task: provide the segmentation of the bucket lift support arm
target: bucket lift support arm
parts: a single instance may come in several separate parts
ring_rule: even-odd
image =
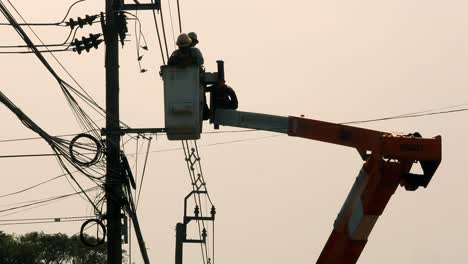
[[[215,125],[221,125],[262,130],[288,134],[290,136],[299,137],[351,147],[356,149],[365,162],[354,184],[335,221],[333,230],[317,261],[318,264],[352,264],[356,263],[366,244],[369,235],[376,222],[399,185],[403,186],[406,190],[413,191],[421,186],[426,188],[435,172],[441,161],[441,137],[423,138],[417,133],[406,135],[395,135],[384,132],[292,116],[288,117],[269,115],[224,109],[216,109],[212,120]],[[422,166],[423,174],[414,174],[409,171],[416,162]]]

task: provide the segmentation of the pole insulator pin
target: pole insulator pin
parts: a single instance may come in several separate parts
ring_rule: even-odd
[[[194,211],[195,217],[198,217],[200,212],[198,204],[197,207],[196,205]]]
[[[216,209],[213,205],[210,212],[210,213],[213,218],[214,218],[214,217],[216,214]]]

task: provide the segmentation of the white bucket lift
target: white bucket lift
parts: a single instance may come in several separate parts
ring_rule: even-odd
[[[161,66],[161,73],[164,83],[165,124],[167,132],[167,136],[169,140],[184,140],[199,139],[202,129],[204,98],[204,88],[200,79],[200,68],[196,66],[182,68],[173,66]]]

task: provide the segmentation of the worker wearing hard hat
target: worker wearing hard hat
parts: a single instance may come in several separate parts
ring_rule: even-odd
[[[234,110],[238,108],[238,100],[235,92],[230,86],[226,85],[226,84],[225,80],[218,80],[214,85],[207,87],[206,91],[211,93],[211,95],[214,105],[215,108],[230,109],[234,109]]]
[[[198,37],[196,33],[194,32],[189,32],[187,35],[189,36],[192,41],[192,42],[191,46],[194,47],[199,43]]]
[[[195,65],[202,66],[204,63],[204,59],[202,54],[199,49],[192,46],[192,40],[187,34],[183,33],[178,36],[176,43],[178,49],[173,52],[170,57],[168,61],[168,65],[178,66],[182,67],[186,67],[191,65]]]

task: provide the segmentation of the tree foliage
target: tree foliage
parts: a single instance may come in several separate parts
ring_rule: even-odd
[[[75,235],[70,237],[65,234],[60,233],[56,234],[46,234],[42,232],[33,232],[17,236],[4,233],[0,230],[0,264],[102,264],[106,263],[106,243],[97,247],[91,248],[84,245],[80,240],[79,236]],[[86,238],[89,242],[95,240],[95,238],[87,236]]]

